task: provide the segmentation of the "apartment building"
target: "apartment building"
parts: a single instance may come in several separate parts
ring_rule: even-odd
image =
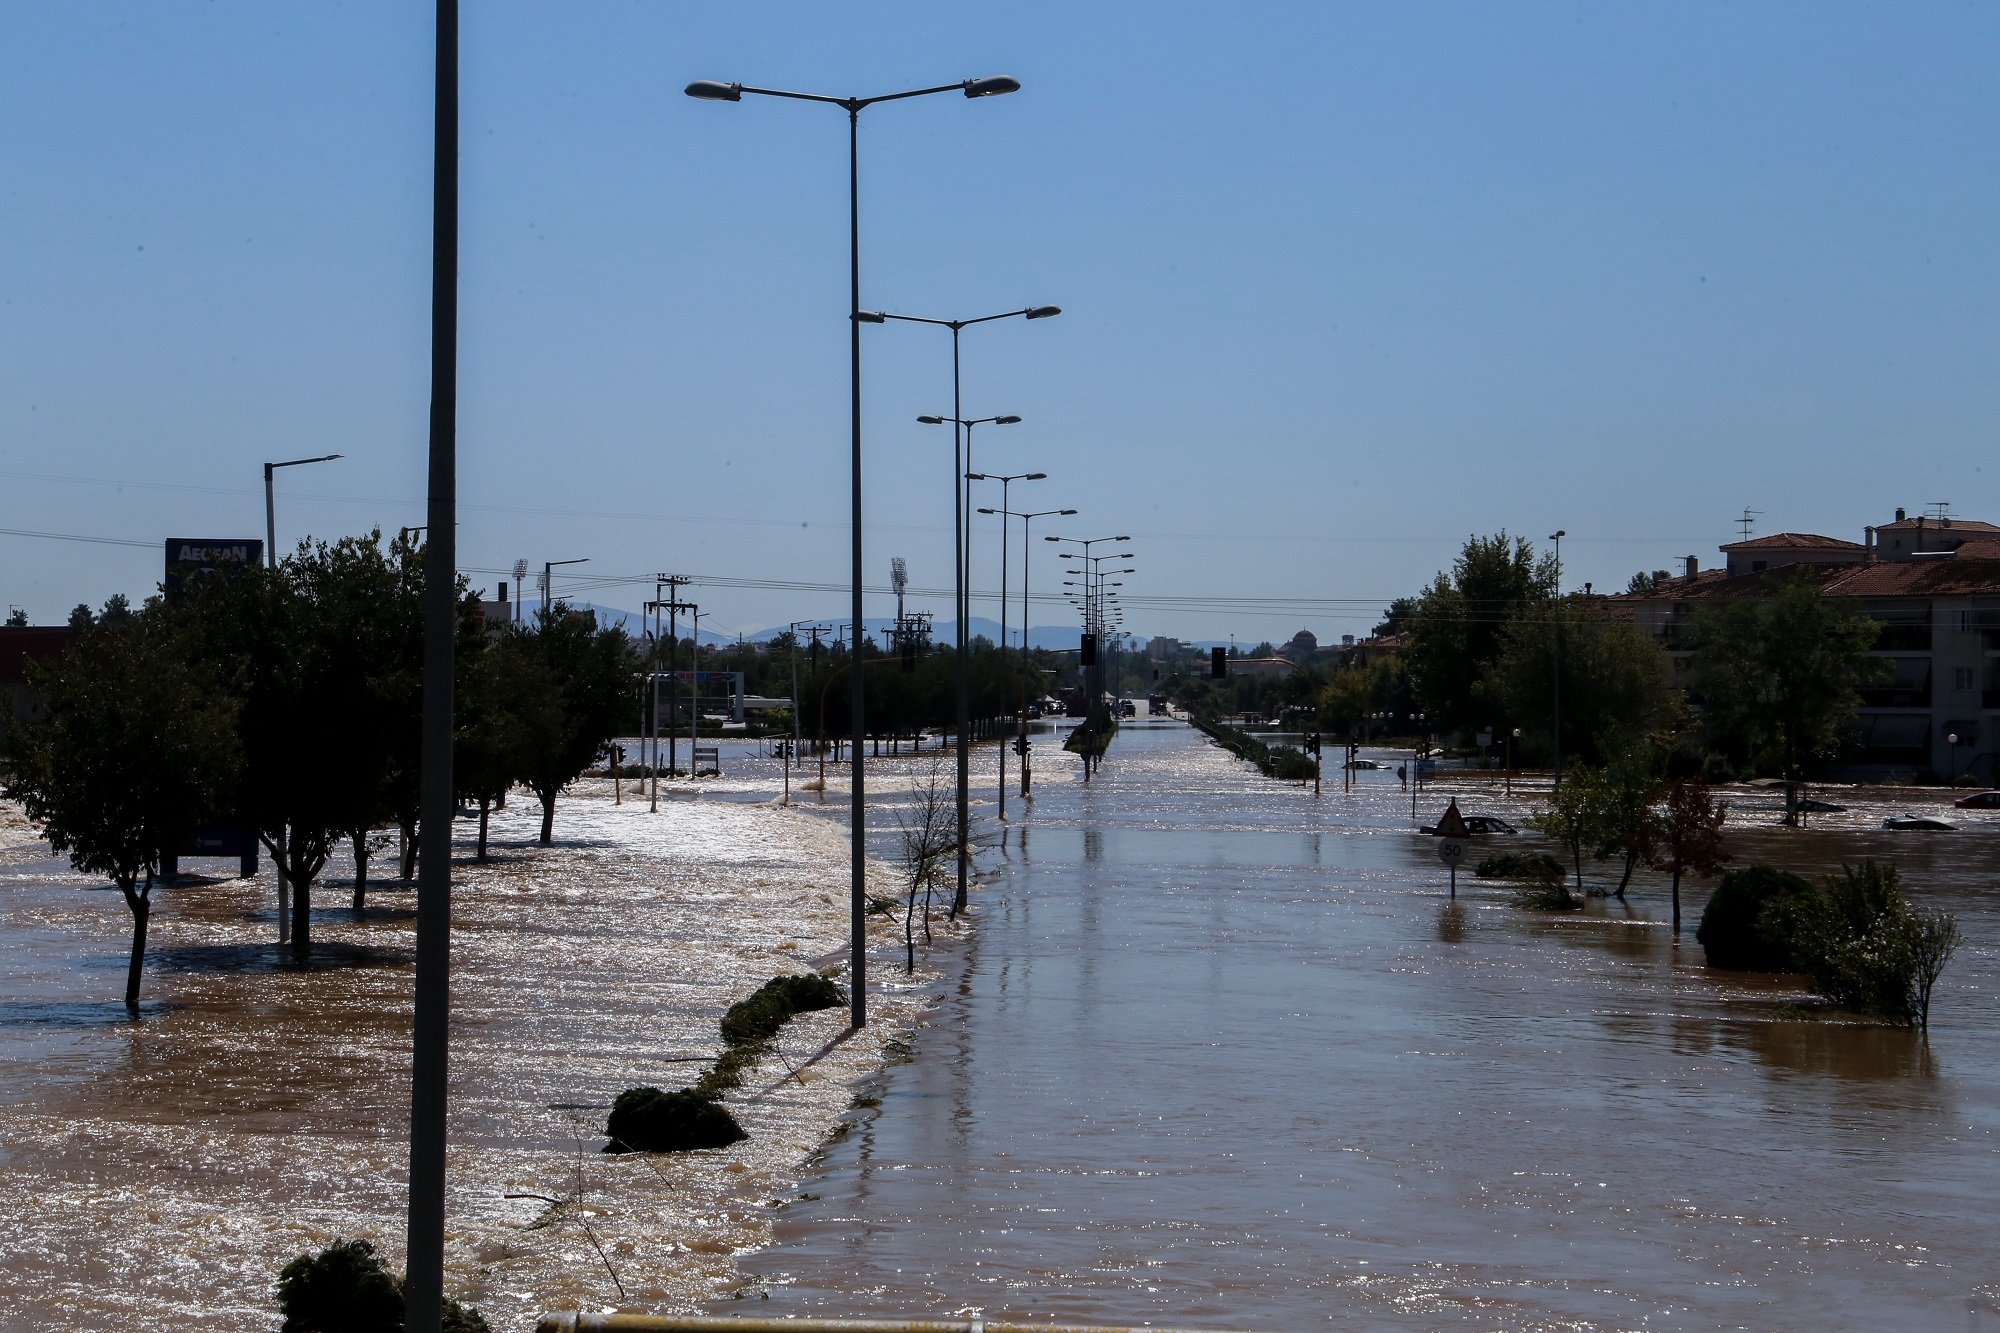
[[[1725,567],[1706,571],[1690,556],[1681,577],[1664,580],[1654,591],[1610,597],[1668,649],[1679,675],[1690,667],[1679,637],[1689,615],[1699,606],[1765,595],[1777,576],[1812,578],[1825,596],[1845,599],[1882,627],[1874,653],[1891,664],[1890,678],[1864,693],[1857,750],[1834,776],[1860,780],[1926,772],[1948,778],[1968,774],[1987,785],[2000,785],[2000,587],[2000,527],[1936,514],[1910,518],[1899,509],[1894,522],[1869,528],[1861,544],[1813,534],[1785,533],[1724,545]]]

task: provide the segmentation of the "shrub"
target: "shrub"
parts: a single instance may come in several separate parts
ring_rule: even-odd
[[[1572,894],[1560,874],[1556,879],[1519,884],[1512,897],[1513,905],[1527,910],[1548,911],[1580,910],[1584,905],[1583,900]]]
[[[1725,874],[1705,907],[1696,936],[1704,948],[1707,966],[1740,971],[1782,972],[1796,970],[1786,930],[1767,909],[1784,902],[1814,895],[1813,887],[1807,880],[1764,864],[1754,864]]]
[[[1895,866],[1865,861],[1826,878],[1818,890],[1774,903],[1766,910],[1766,926],[1786,938],[1796,967],[1808,976],[1816,993],[1841,1008],[1907,1025],[1927,1027],[1931,988],[1959,941],[1956,920],[1948,914],[1916,908],[1906,899]]]
[[[748,998],[731,1006],[720,1021],[721,1035],[726,1042],[735,1043],[763,1041],[775,1036],[784,1023],[798,1013],[837,1007],[845,1002],[845,996],[830,980],[815,973],[772,978]]]
[[[607,1121],[608,1152],[640,1151],[673,1152],[726,1146],[748,1137],[728,1110],[697,1091],[685,1090],[668,1093],[652,1086],[628,1089],[617,1097]]]
[[[1476,866],[1475,875],[1480,878],[1524,880],[1560,884],[1566,874],[1559,860],[1547,853],[1505,852],[1483,858]]]
[[[281,1270],[277,1286],[278,1302],[285,1317],[280,1333],[401,1333],[404,1322],[404,1298],[400,1286],[381,1264],[368,1240],[337,1240],[318,1255],[300,1254]]]
[[[372,1244],[365,1240],[337,1240],[317,1256],[301,1254],[282,1269],[278,1281],[278,1300],[285,1319],[280,1333],[400,1333],[404,1329],[405,1299],[403,1285],[395,1280],[375,1256]],[[446,1297],[441,1333],[489,1333],[489,1328],[479,1311]]]
[[[1267,772],[1275,779],[1290,781],[1303,781],[1314,776],[1316,772],[1316,764],[1300,750],[1293,746],[1270,746]]]

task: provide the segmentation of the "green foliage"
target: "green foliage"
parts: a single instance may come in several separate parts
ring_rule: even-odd
[[[278,1302],[285,1317],[280,1333],[400,1333],[404,1326],[404,1297],[400,1286],[376,1258],[372,1244],[365,1240],[338,1240],[317,1255],[300,1254],[281,1270],[277,1286]]]
[[[1794,967],[1808,976],[1816,993],[1839,1007],[1901,1024],[1927,1027],[1931,987],[1960,940],[1956,921],[1949,914],[1917,908],[1905,897],[1894,865],[1866,861],[1826,877],[1819,888],[1767,903],[1759,922],[1765,934],[1784,940]]]
[[[1790,940],[1766,913],[1775,905],[1813,895],[1813,886],[1803,878],[1760,863],[1725,874],[1705,907],[1696,938],[1703,945],[1707,966],[1742,971],[1782,972],[1793,970],[1794,964]]]
[[[133,917],[134,931],[125,998],[129,1007],[137,1004],[152,886],[163,854],[178,854],[197,828],[226,810],[242,765],[235,700],[169,650],[156,606],[141,623],[125,629],[88,629],[56,661],[31,665],[30,681],[42,705],[41,717],[9,731],[5,791],[79,872],[105,875],[118,885]]]
[[[676,1152],[727,1146],[749,1137],[726,1108],[692,1090],[665,1092],[653,1086],[628,1089],[618,1096],[606,1122],[607,1152]]]
[[[1569,851],[1574,869],[1577,892],[1583,892],[1581,865],[1584,850],[1602,845],[1610,835],[1613,825],[1611,810],[1614,800],[1613,787],[1602,771],[1578,766],[1566,772],[1562,781],[1551,794],[1546,807],[1527,818],[1528,825],[1557,841]]]
[[[1794,783],[1804,778],[1810,765],[1835,756],[1853,733],[1860,701],[1858,691],[1890,670],[1887,662],[1868,656],[1880,628],[1842,603],[1826,600],[1807,577],[1781,579],[1769,596],[1701,608],[1690,618],[1683,640],[1693,651],[1695,685],[1710,743],[1739,762]]]
[[[597,625],[593,611],[577,612],[560,603],[539,614],[533,628],[503,635],[496,646],[501,695],[509,701],[512,740],[518,747],[519,779],[539,797],[543,808],[540,842],[545,846],[552,842],[555,801],[560,792],[592,766],[605,745],[633,720],[637,706],[633,677],[637,665],[623,631]]]
[[[1375,636],[1382,637],[1400,633],[1408,629],[1418,610],[1418,599],[1410,597],[1398,597],[1393,599],[1385,609],[1381,619],[1370,632]]]
[[[278,1300],[285,1317],[280,1333],[400,1333],[404,1328],[405,1300],[403,1287],[382,1267],[369,1242],[338,1240],[316,1256],[300,1254],[281,1271],[278,1283]],[[491,1333],[480,1312],[446,1296],[441,1324],[442,1333]]]
[[[1502,633],[1500,650],[1480,684],[1479,697],[1487,710],[1530,732],[1551,735],[1554,727],[1554,681],[1560,663],[1563,755],[1591,765],[1607,765],[1657,733],[1672,730],[1679,722],[1682,706],[1678,691],[1671,687],[1665,650],[1628,621],[1593,614],[1583,599],[1569,598],[1558,605],[1542,604],[1512,618]]]
[[[1445,730],[1471,730],[1487,718],[1487,707],[1477,692],[1479,684],[1500,657],[1506,628],[1527,609],[1548,603],[1555,594],[1555,569],[1552,559],[1537,556],[1531,542],[1502,532],[1490,537],[1469,537],[1449,573],[1441,573],[1419,598],[1409,626],[1412,637],[1408,668],[1415,697],[1422,710]]]
[[[836,1007],[846,1003],[846,997],[831,980],[815,972],[772,978],[749,997],[732,1005],[720,1021],[721,1035],[727,1043],[762,1041],[774,1037],[784,1023],[796,1014]]]
[[[1715,874],[1729,858],[1723,847],[1723,829],[1727,812],[1726,804],[1714,798],[1709,785],[1698,779],[1677,779],[1669,785],[1665,805],[1646,859],[1652,868],[1671,874],[1672,916],[1675,932],[1681,927],[1680,881],[1685,873]]]
[[[1547,853],[1527,853],[1510,851],[1481,858],[1475,869],[1475,875],[1480,878],[1523,880],[1560,886],[1567,875],[1559,861]]]

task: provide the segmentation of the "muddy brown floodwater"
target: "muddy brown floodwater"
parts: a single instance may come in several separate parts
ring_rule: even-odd
[[[1630,899],[1559,917],[1524,912],[1466,873],[1452,902],[1430,839],[1411,834],[1408,796],[1391,771],[1321,796],[1262,778],[1184,727],[1127,724],[1096,782],[1045,785],[1030,813],[1010,821],[977,915],[915,1040],[915,1057],[877,1079],[880,1101],[783,1212],[774,1248],[745,1260],[771,1313],[961,1313],[1235,1329],[1786,1330],[1993,1328],[2000,1197],[2000,912],[1995,909],[1996,813],[1953,812],[1958,833],[1881,832],[1883,815],[1944,807],[1930,795],[1863,794],[1804,832],[1775,828],[1775,798],[1739,793],[1729,832],[1733,853],[1811,873],[1864,855],[1895,860],[1918,898],[1958,913],[1969,941],[1939,987],[1931,1035],[1803,1016],[1792,981],[1708,972],[1691,934],[1706,889],[1690,892],[1688,934],[1673,938],[1661,881],[1642,877]],[[1424,792],[1426,823],[1453,793],[1467,811],[1525,814],[1495,783],[1466,778]]]
[[[765,979],[831,956],[846,940],[847,855],[839,822],[768,804],[773,781],[715,785],[704,799],[613,805],[607,782],[584,783],[558,807],[556,847],[534,848],[534,802],[519,802],[496,821],[494,862],[456,867],[447,1288],[485,1310],[496,1330],[526,1330],[546,1308],[689,1308],[738,1282],[734,1255],[767,1243],[772,1197],[793,1193],[792,1175],[850,1110],[853,1088],[921,1005],[920,983],[886,968],[892,943],[881,926],[874,1027],[845,1041],[843,1010],[800,1016],[730,1102],[751,1140],[686,1158],[599,1155],[604,1114],[617,1091],[636,1085],[685,1086],[719,1047],[716,1018]],[[337,861],[315,899],[313,963],[297,968],[276,946],[270,875],[160,889],[138,1022],[120,1004],[129,918],[116,890],[71,872],[0,806],[0,1260],[0,1330],[206,1329],[268,1333],[279,1324],[271,1284],[288,1258],[341,1236],[369,1238],[396,1271],[402,1267],[413,893],[379,882],[360,921],[348,909],[350,866]]]

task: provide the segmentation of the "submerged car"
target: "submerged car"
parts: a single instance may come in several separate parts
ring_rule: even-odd
[[[1847,807],[1840,805],[1815,799],[1801,799],[1797,804],[1796,809],[1803,812],[1812,813],[1842,813],[1847,811]]]
[[[1919,816],[1888,817],[1883,823],[1883,829],[1898,831],[1956,831],[1956,826],[1936,818]]]
[[[1514,827],[1498,817],[1482,815],[1464,815],[1463,821],[1469,834],[1474,835],[1510,834],[1517,831]],[[1422,828],[1420,832],[1435,836],[1437,832],[1435,826]]]
[[[1962,797],[1954,801],[1955,807],[1969,809],[1987,809],[2000,808],[2000,791],[1982,791]]]
[[[1366,759],[1356,759],[1348,763],[1346,767],[1353,770],[1385,770],[1388,766],[1377,761]]]

